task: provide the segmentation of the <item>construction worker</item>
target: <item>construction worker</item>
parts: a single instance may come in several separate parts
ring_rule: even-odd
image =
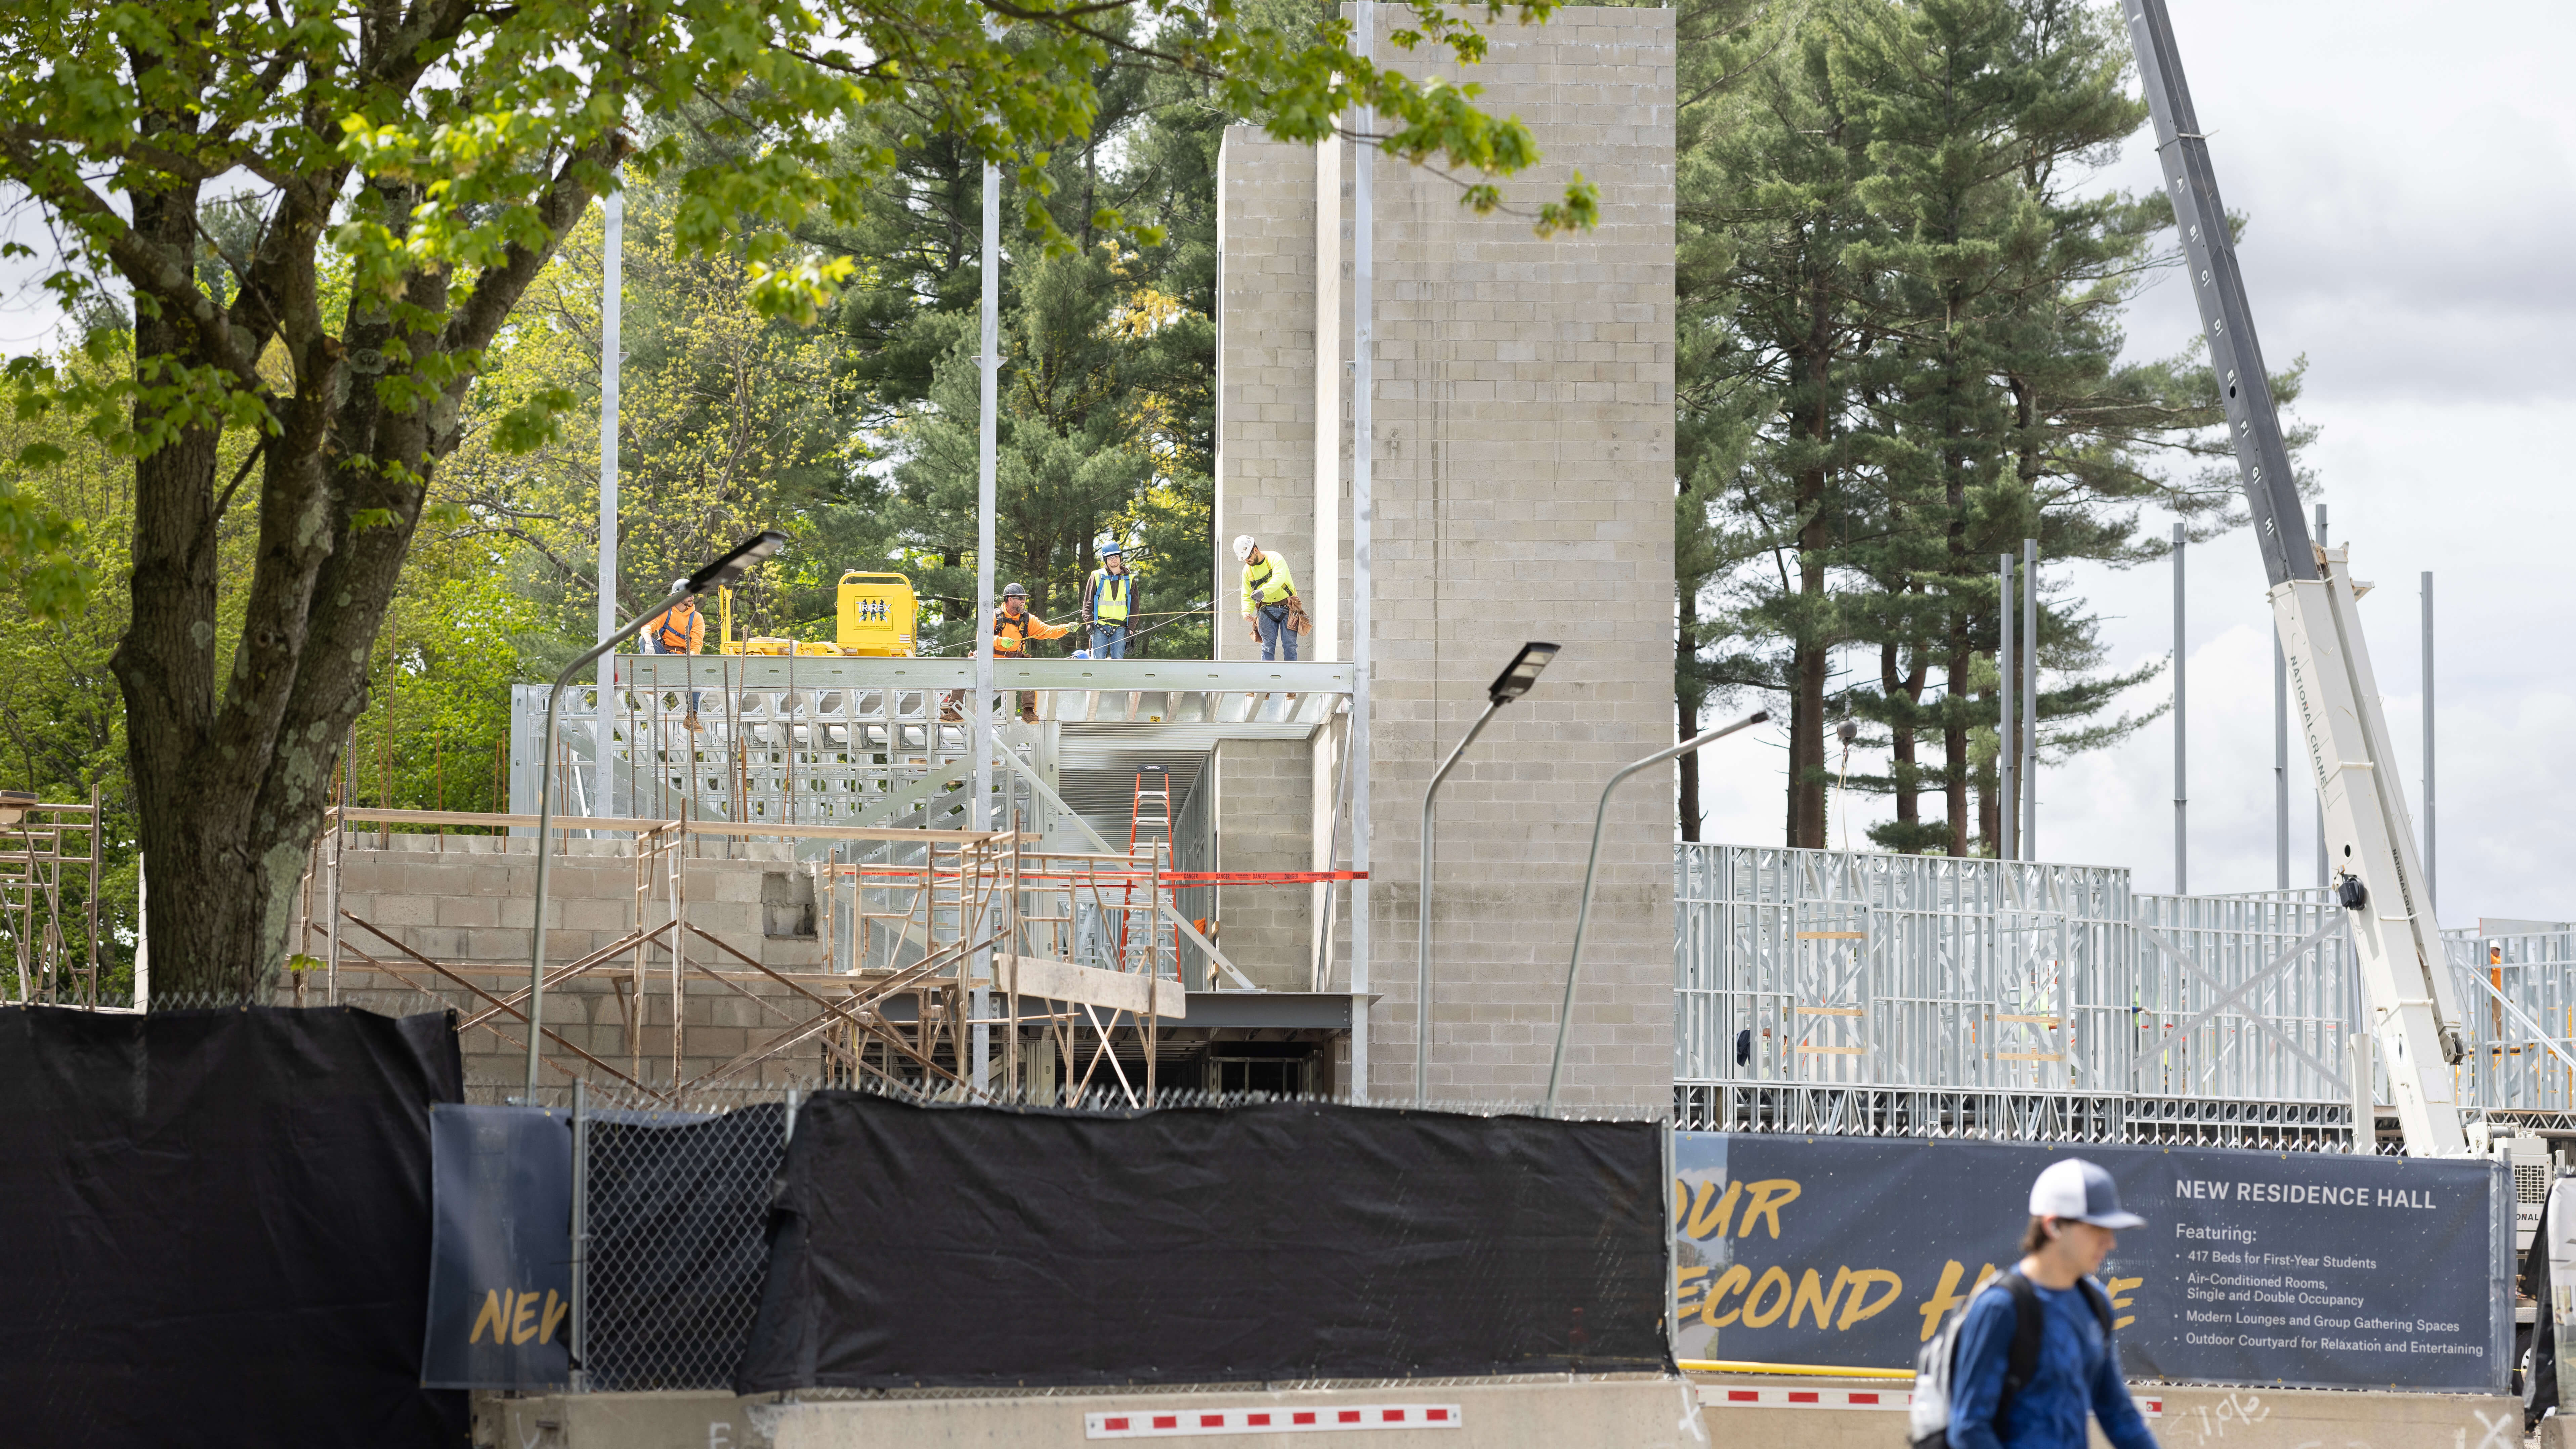
[[[1089,659],[1124,659],[1128,640],[1132,579],[1127,570],[1120,545],[1112,540],[1101,549],[1102,567],[1091,573],[1085,587],[1082,615],[1089,632]]]
[[[1244,565],[1241,576],[1242,613],[1255,641],[1261,644],[1263,661],[1297,659],[1296,631],[1288,626],[1292,613],[1302,609],[1286,560],[1262,549],[1252,535],[1237,536],[1233,543],[1234,555]]]
[[[689,595],[645,623],[641,635],[644,652],[662,654],[696,654],[701,652],[706,624],[696,595]],[[673,580],[672,591],[678,592],[688,587],[688,579]]]
[[[693,593],[646,622],[640,636],[644,653],[695,655],[701,651],[707,625],[697,597]],[[698,714],[699,694],[692,692],[683,723],[690,731],[699,731],[703,728]],[[683,578],[672,581],[671,592],[677,593],[687,588],[689,580]]]
[[[1070,627],[1050,625],[1027,610],[1027,590],[1015,581],[1005,587],[1002,604],[992,619],[993,651],[996,658],[1026,658],[1026,640],[1060,638],[1071,632]],[[1019,714],[1024,721],[1036,723],[1038,719],[1034,692],[1022,691],[1018,695]]]

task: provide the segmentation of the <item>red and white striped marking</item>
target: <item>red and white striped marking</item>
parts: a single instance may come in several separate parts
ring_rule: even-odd
[[[1736,1386],[1703,1383],[1697,1388],[1702,1406],[1743,1408],[1760,1407],[1841,1410],[1907,1410],[1911,1402],[1911,1390],[1772,1386]],[[2151,1418],[2161,1418],[2161,1397],[2133,1396],[2141,1415]]]
[[[1116,1410],[1085,1414],[1086,1438],[1095,1440],[1401,1429],[1454,1429],[1463,1427],[1462,1407],[1456,1404],[1381,1404],[1272,1408]]]

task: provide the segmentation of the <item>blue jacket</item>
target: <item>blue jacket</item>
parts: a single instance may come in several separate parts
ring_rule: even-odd
[[[2015,1396],[2007,1425],[1994,1423],[2014,1331],[2015,1309],[2011,1293],[1991,1286],[1972,1302],[1960,1331],[1954,1368],[1948,1439],[1954,1449],[2086,1449],[2088,1408],[2117,1449],[2156,1449],[2156,1442],[2134,1405],[2121,1372],[2116,1346],[2105,1334],[2083,1287],[2055,1290],[2032,1285],[2044,1312],[2041,1351],[2032,1380]]]

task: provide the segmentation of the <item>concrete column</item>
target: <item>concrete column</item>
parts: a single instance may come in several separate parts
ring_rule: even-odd
[[[1443,842],[1434,923],[1442,983],[1433,1097],[1531,1101],[1543,1093],[1593,806],[1611,770],[1670,742],[1674,44],[1672,11],[1562,9],[1543,27],[1496,24],[1485,62],[1462,75],[1427,51],[1397,52],[1386,42],[1401,13],[1374,20],[1376,53],[1418,77],[1478,81],[1486,109],[1528,120],[1546,159],[1504,187],[1515,214],[1462,211],[1452,181],[1391,162],[1375,169],[1372,423],[1364,443],[1376,472],[1366,601],[1353,596],[1352,624],[1372,618],[1370,732],[1354,747],[1377,785],[1364,814],[1354,791],[1354,834],[1385,867],[1369,894],[1387,919],[1352,976],[1385,990],[1366,1067],[1372,1096],[1411,1091],[1419,801],[1439,741],[1453,742],[1484,701],[1483,688],[1524,638],[1552,639],[1566,646],[1538,689],[1495,722],[1441,792]],[[1307,319],[1315,315],[1311,156],[1238,127],[1226,137],[1219,537],[1258,531],[1257,516],[1314,529]],[[1574,1015],[1564,1098],[1571,1107],[1668,1107],[1671,1073],[1672,791],[1640,785],[1616,802],[1605,847],[1586,982]],[[1266,793],[1297,786],[1306,809],[1266,810],[1239,788],[1260,748],[1225,746],[1228,869],[1258,868],[1247,849],[1317,858],[1308,823],[1315,787],[1307,752]],[[1537,238],[1526,214],[1577,170],[1600,188],[1601,226],[1583,235]],[[1240,628],[1228,567],[1221,645]],[[1246,940],[1230,897],[1228,947]],[[1293,405],[1263,380],[1274,375],[1299,391]]]

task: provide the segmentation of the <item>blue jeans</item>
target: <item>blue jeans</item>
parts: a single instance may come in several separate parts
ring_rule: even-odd
[[[1094,624],[1090,632],[1090,656],[1094,659],[1125,659],[1130,630],[1126,623]]]
[[[642,652],[652,654],[676,654],[682,652],[663,648],[658,635],[658,630],[647,630],[641,637]],[[693,692],[689,698],[688,714],[694,715],[698,712],[701,697],[700,693]]]
[[[1263,661],[1268,662],[1277,659],[1294,663],[1297,658],[1297,634],[1287,627],[1289,606],[1284,603],[1258,605],[1256,612],[1256,626],[1261,639]]]

